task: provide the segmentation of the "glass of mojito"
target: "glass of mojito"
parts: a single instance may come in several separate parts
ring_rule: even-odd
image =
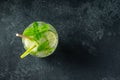
[[[46,57],[52,54],[55,50],[58,44],[58,34],[54,27],[50,24],[44,22],[38,21],[31,23],[24,31],[22,35],[20,34],[16,34],[17,36],[22,37],[22,42],[24,46],[24,48],[27,50],[19,57],[23,58],[29,54],[36,57],[40,57],[41,58]]]

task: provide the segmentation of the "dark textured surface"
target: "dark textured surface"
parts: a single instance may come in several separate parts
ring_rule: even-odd
[[[120,0],[0,0],[0,56],[0,80],[120,80]],[[22,43],[21,44],[21,39],[16,37],[14,33],[22,33],[25,28],[33,21],[44,21],[49,23],[53,25],[57,30],[59,34],[59,44],[57,49],[54,54],[48,57],[43,59],[37,58],[30,56],[30,55],[23,59],[18,58],[24,51]]]

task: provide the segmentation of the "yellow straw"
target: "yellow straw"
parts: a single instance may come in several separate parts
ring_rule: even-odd
[[[36,46],[37,45],[33,45],[33,46],[24,52],[24,53],[19,57],[23,59],[25,57],[31,52],[31,50],[35,48]]]
[[[23,59],[25,57],[31,52],[31,50],[35,48],[37,46],[35,45],[33,45],[33,46],[24,52],[24,53],[19,57]],[[17,32],[16,36],[30,40],[34,41],[38,44],[37,45],[40,44],[35,40],[27,36],[25,36],[21,34],[18,34]]]

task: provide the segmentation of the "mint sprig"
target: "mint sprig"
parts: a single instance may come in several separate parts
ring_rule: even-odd
[[[38,40],[45,35],[42,34],[45,34],[43,33],[49,30],[49,25],[44,23],[40,23],[42,24],[40,26],[38,22],[33,22],[33,24],[25,30],[23,34],[27,36],[33,36],[33,37],[34,40]]]

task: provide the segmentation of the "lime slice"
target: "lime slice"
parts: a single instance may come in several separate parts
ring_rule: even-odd
[[[55,47],[56,46],[58,42],[58,38],[57,35],[54,35],[56,34],[50,31],[46,31],[48,32],[45,32],[45,34],[49,42],[49,46],[51,47]]]

